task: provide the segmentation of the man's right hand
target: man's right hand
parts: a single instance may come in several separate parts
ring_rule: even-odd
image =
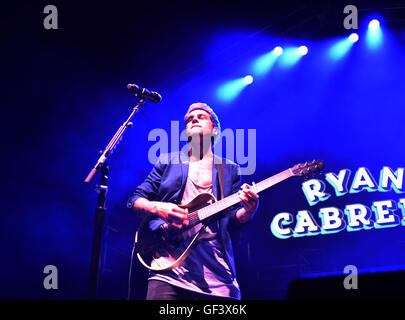
[[[188,209],[184,209],[175,204],[168,202],[150,201],[145,198],[138,198],[134,203],[133,208],[136,213],[142,213],[157,215],[169,224],[177,228],[181,228],[184,226],[188,226],[189,222],[188,217]],[[139,217],[145,217],[144,215]]]
[[[171,225],[177,228],[181,228],[184,226],[188,226],[189,222],[188,217],[188,209],[184,209],[175,204],[167,202],[152,202],[152,208],[153,206],[152,212],[167,222]]]

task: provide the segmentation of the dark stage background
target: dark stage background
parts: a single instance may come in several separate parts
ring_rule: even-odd
[[[1,92],[3,123],[1,244],[1,299],[86,299],[93,229],[93,220],[97,194],[82,182],[96,161],[98,150],[103,149],[131,111],[137,99],[126,89],[127,83],[135,83],[160,92],[164,99],[158,104],[147,103],[134,118],[134,127],[128,130],[111,158],[106,222],[102,254],[99,297],[105,299],[126,299],[132,241],[139,222],[126,208],[127,199],[152,168],[147,154],[154,141],[148,141],[148,134],[158,127],[170,133],[172,121],[180,121],[180,132],[183,127],[183,116],[190,103],[202,101],[212,106],[219,116],[223,129],[245,129],[256,129],[255,173],[242,178],[246,182],[259,181],[301,162],[317,158],[325,161],[327,173],[349,168],[353,175],[359,167],[367,167],[377,181],[383,165],[395,169],[404,166],[404,79],[405,5],[399,2],[375,1],[306,1],[260,2],[250,1],[198,2],[158,1],[138,2],[20,1],[2,8]],[[295,177],[260,194],[260,208],[254,220],[244,231],[235,247],[239,279],[244,299],[284,299],[290,282],[301,276],[318,273],[342,273],[345,265],[354,265],[365,272],[403,269],[405,243],[403,226],[285,239],[276,238],[269,229],[272,218],[278,213],[286,211],[294,215],[300,210],[311,210],[316,220],[318,209],[329,205],[342,209],[346,204],[361,203],[371,207],[372,201],[401,198],[396,192],[362,192],[337,198],[329,185],[326,190],[332,197],[310,208],[301,189],[301,180]],[[299,46],[305,44],[309,53],[292,66],[277,65],[267,74],[255,77],[251,65],[258,57],[276,46]],[[327,53],[334,42],[352,32],[343,28],[343,7],[352,3],[359,8],[359,40],[342,59],[332,61]],[[227,81],[253,74],[254,82],[231,101],[223,101],[217,95],[217,88]],[[383,45],[372,51],[366,44],[367,18],[374,13],[382,16]],[[133,266],[131,299],[145,298],[147,273],[136,260]],[[58,30],[45,30],[43,7],[53,3],[58,9]],[[45,265],[55,265],[58,269],[58,290],[45,290],[43,285]]]

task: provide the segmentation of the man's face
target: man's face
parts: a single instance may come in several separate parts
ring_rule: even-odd
[[[211,119],[210,114],[203,110],[197,109],[191,112],[186,120],[186,135],[187,137],[195,135],[204,135],[202,136],[208,135],[212,136],[216,132],[217,128],[214,127]]]

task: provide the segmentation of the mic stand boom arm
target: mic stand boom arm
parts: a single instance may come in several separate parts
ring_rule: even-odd
[[[102,166],[107,159],[121,140],[123,134],[127,128],[132,126],[132,123],[130,121],[133,116],[144,103],[145,101],[142,97],[134,108],[128,119],[121,126],[116,133],[107,146],[104,151],[100,151],[100,156],[94,168],[90,171],[88,175],[84,181],[87,184],[89,184],[97,173],[99,171],[100,171]]]
[[[132,123],[130,121],[133,116],[144,103],[145,99],[141,98],[126,121],[121,126],[116,133],[107,146],[104,151],[100,151],[99,156],[100,156],[97,162],[84,181],[88,185],[98,172],[101,171],[101,182],[100,186],[95,186],[95,190],[99,192],[97,206],[95,210],[94,225],[94,235],[93,239],[92,250],[88,288],[88,299],[96,299],[97,293],[99,274],[102,239],[106,211],[105,202],[106,204],[107,183],[109,168],[107,163],[107,159],[121,140],[123,134],[127,128],[132,127]]]

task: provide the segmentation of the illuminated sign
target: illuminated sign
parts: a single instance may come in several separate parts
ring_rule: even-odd
[[[283,239],[294,237],[311,236],[321,234],[337,233],[345,229],[348,231],[366,230],[374,228],[381,228],[401,226],[405,226],[405,197],[394,200],[373,201],[370,207],[360,203],[349,204],[342,208],[338,208],[331,206],[318,209],[318,222],[314,217],[312,213],[308,210],[301,210],[294,216],[288,212],[283,212],[276,215],[271,222],[271,230],[274,236]],[[352,194],[364,191],[373,192],[389,192],[393,190],[398,194],[405,193],[404,176],[404,168],[398,168],[394,173],[390,167],[383,167],[381,171],[378,184],[368,169],[364,167],[360,167],[355,174],[349,190],[348,184],[351,173],[350,169],[342,169],[337,175],[333,172],[325,174],[325,179],[334,189],[336,197],[341,197],[349,193]],[[312,179],[302,183],[302,189],[310,206],[313,206],[322,201],[328,200],[332,195],[325,192],[326,182],[316,179]]]

